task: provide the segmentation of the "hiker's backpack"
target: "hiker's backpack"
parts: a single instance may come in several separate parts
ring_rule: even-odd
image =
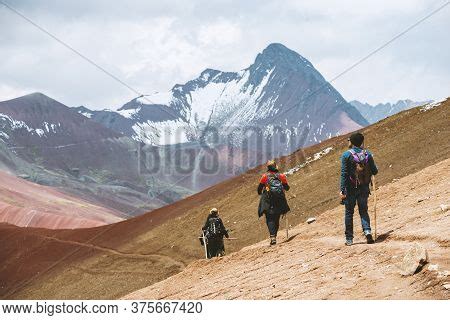
[[[207,228],[205,231],[205,235],[207,239],[214,239],[219,238],[223,236],[222,224],[220,218],[216,217],[209,217],[208,222]]]
[[[360,185],[365,185],[371,183],[371,172],[369,164],[369,153],[365,150],[360,151],[362,152],[357,152],[351,148],[350,151],[352,160],[355,164],[355,171],[354,176],[350,175],[350,179],[353,184],[357,187]]]
[[[279,177],[279,173],[272,174],[274,173],[271,173],[267,175],[267,181],[266,188],[270,195],[276,197],[282,197],[284,196],[283,185]]]

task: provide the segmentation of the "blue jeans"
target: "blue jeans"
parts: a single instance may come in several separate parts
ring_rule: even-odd
[[[349,191],[351,192],[347,192],[347,196],[344,202],[345,204],[345,235],[347,240],[353,240],[353,219],[354,211],[356,203],[358,204],[358,209],[361,220],[362,228],[365,233],[371,233],[370,222],[370,218],[368,212],[368,199],[370,191],[368,185],[363,185],[355,189]]]

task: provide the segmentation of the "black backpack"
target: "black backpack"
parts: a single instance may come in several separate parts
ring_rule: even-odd
[[[273,174],[271,173],[267,175],[267,184],[266,188],[270,195],[270,196],[279,197],[283,197],[284,195],[283,185],[279,177],[278,173]]]
[[[221,238],[223,235],[222,224],[220,218],[216,217],[209,217],[208,222],[207,228],[205,231],[205,235],[207,239],[214,239]]]

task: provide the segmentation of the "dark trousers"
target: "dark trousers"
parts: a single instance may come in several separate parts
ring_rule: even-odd
[[[224,256],[225,255],[225,251],[223,238],[217,238],[215,239],[208,239],[207,244],[207,253],[208,259],[210,259],[214,257]]]
[[[266,223],[271,237],[272,236],[277,236],[277,233],[279,229],[279,224],[280,216],[282,216],[278,213],[275,213],[273,209],[271,209],[265,214],[266,218]]]
[[[353,219],[354,211],[356,203],[358,204],[358,209],[361,220],[362,228],[365,233],[371,232],[370,223],[370,218],[368,212],[368,206],[369,188],[368,184],[367,186],[363,185],[356,189],[351,190],[351,192],[348,192],[345,201],[345,233],[346,239],[351,240],[353,239]]]

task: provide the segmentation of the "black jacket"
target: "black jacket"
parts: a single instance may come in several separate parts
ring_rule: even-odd
[[[270,196],[270,193],[266,191],[264,183],[259,183],[257,190],[258,194],[261,195],[259,204],[258,209],[258,216],[260,217],[265,214],[271,213],[279,215],[283,215],[290,211],[290,208],[288,204],[285,196],[275,198]],[[283,189],[286,191],[290,190],[286,180],[283,184]],[[277,173],[276,171],[272,173]]]
[[[229,237],[227,229],[224,226],[223,222],[220,217],[216,216],[218,215],[209,214],[207,218],[203,227],[202,226],[202,231],[208,230],[207,229],[210,223],[210,219],[212,218],[216,218],[219,220],[219,224],[221,229],[220,233],[224,236],[228,238]]]

